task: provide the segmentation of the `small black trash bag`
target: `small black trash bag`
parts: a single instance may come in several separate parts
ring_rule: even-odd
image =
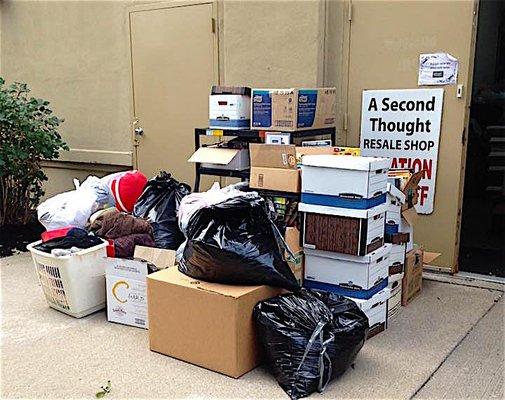
[[[254,309],[254,316],[259,340],[265,351],[268,363],[280,386],[293,399],[305,397],[316,391],[322,392],[330,380],[342,374],[348,368],[363,345],[369,328],[367,317],[354,302],[336,294],[302,289],[299,293],[278,296],[259,302]]]
[[[201,208],[190,217],[186,231],[187,240],[179,265],[179,270],[183,273],[194,278],[217,283],[245,285],[269,285],[295,291],[301,289],[284,258],[284,242],[266,212],[264,200],[259,197],[236,196],[219,203]]]
[[[148,181],[143,192],[135,204],[133,214],[136,217],[145,218],[149,220],[153,229],[153,234],[156,246],[160,248],[176,250],[185,239],[178,226],[177,213],[180,202],[182,198],[190,193],[191,189],[189,185],[177,181],[169,174],[162,171],[155,177]]]

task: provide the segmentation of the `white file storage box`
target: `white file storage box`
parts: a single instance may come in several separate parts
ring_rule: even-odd
[[[389,288],[384,289],[389,295],[387,302],[387,320],[389,321],[397,316],[401,311],[402,284],[400,280],[392,283],[393,287],[392,288],[388,287]]]
[[[392,244],[389,260],[389,275],[394,275],[399,274],[404,272],[405,257],[406,251],[406,244],[399,244],[401,245]]]
[[[338,253],[306,249],[305,252],[305,278],[310,280],[327,283],[358,290],[369,289],[378,284],[388,277],[389,267],[389,253],[391,249],[391,244],[385,244],[384,246],[365,256],[355,256]]]
[[[368,299],[357,299],[350,297],[348,298],[355,302],[361,310],[365,313],[368,318],[370,327],[369,331],[368,338],[372,337],[386,329],[387,313],[387,301],[390,295],[389,291],[385,288]]]
[[[327,155],[307,155],[302,157],[302,202],[309,204],[360,209],[366,209],[386,202],[387,178],[390,162],[387,158],[360,157],[352,156]]]
[[[300,203],[299,211],[304,212],[304,223],[303,244],[305,248],[363,256],[381,247],[384,242],[385,220],[385,213],[386,205],[382,204],[366,210],[352,209],[322,206]]]

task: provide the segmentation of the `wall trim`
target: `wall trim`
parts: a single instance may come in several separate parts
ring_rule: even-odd
[[[133,155],[131,151],[114,151],[108,150],[86,149],[72,148],[68,151],[60,152],[59,162],[73,162],[78,163],[99,164],[112,165],[127,166],[129,167],[133,165]]]

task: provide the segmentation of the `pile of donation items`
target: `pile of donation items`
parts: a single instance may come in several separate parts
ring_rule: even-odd
[[[106,307],[108,321],[148,329],[150,350],[238,378],[264,361],[287,394],[294,400],[324,390],[329,382],[346,371],[368,338],[384,330],[390,317],[399,312],[403,286],[404,304],[414,298],[421,288],[423,254],[412,243],[418,176],[408,171],[389,171],[389,159],[361,157],[357,148],[298,146],[281,139],[284,131],[334,126],[334,88],[312,89],[272,89],[214,88],[210,98],[210,123],[223,128],[267,129],[280,140],[266,143],[266,135],[250,135],[250,141],[233,141],[229,147],[223,142],[212,148],[213,156],[203,155],[210,168],[221,167],[211,162],[223,158],[215,154],[240,155],[237,164],[246,164],[250,172],[248,181],[221,187],[217,182],[206,192],[191,193],[190,187],[164,171],[149,180],[139,171],[120,172],[103,178],[89,177],[81,184],[75,182],[76,189],[48,199],[37,208],[39,220],[46,228],[41,240],[29,246],[39,280],[49,306],[78,318]],[[284,102],[296,110],[283,116]],[[409,252],[417,252],[409,271],[408,263]]]

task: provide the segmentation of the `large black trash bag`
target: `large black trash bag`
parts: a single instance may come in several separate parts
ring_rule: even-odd
[[[297,293],[277,296],[260,302],[254,308],[254,316],[259,340],[265,351],[268,363],[279,384],[292,399],[305,397],[316,391],[322,392],[330,380],[342,374],[348,368],[363,345],[369,328],[367,317],[354,302],[336,294],[302,289]]]
[[[238,196],[226,200],[220,203],[200,208],[190,217],[186,231],[187,240],[179,266],[179,270],[183,273],[197,279],[219,283],[243,285],[267,285],[284,288],[295,291],[301,289],[284,258],[283,240],[266,213],[264,200],[259,197],[246,197]]]
[[[145,218],[149,220],[153,229],[153,234],[156,246],[160,248],[176,250],[185,239],[178,226],[177,212],[181,199],[192,191],[189,185],[177,181],[169,174],[162,171],[155,177],[149,180],[143,192],[135,204],[133,214],[136,217]]]

